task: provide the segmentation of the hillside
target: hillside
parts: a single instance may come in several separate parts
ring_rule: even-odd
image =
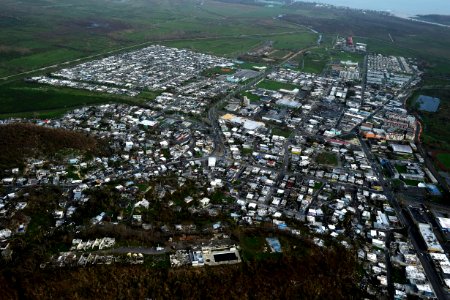
[[[31,124],[17,123],[17,124],[0,125],[0,170],[4,171],[5,169],[23,166],[25,158],[45,156],[47,157],[63,149],[74,149],[82,152],[94,154],[99,153],[105,150],[104,143],[80,133],[70,131],[61,129],[53,129]]]

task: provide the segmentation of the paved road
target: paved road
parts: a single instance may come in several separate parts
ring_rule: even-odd
[[[370,162],[372,167],[384,189],[384,193],[388,199],[391,205],[395,210],[399,220],[408,232],[409,239],[414,247],[425,271],[426,275],[432,286],[437,298],[440,299],[450,299],[449,294],[445,292],[445,291],[436,270],[432,265],[431,261],[428,255],[420,245],[423,243],[421,237],[411,219],[405,216],[404,212],[397,200],[394,194],[385,180],[379,164],[365,142],[359,135],[358,137],[363,149]]]

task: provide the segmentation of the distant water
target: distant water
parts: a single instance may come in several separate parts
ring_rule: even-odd
[[[302,1],[324,3],[340,6],[345,6],[360,9],[367,9],[381,11],[388,11],[398,16],[405,17],[409,17],[421,14],[433,14],[450,15],[450,0],[313,0],[304,0]]]

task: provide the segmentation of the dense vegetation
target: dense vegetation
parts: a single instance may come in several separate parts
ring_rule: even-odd
[[[450,16],[446,15],[443,15],[431,14],[429,15],[418,15],[416,18],[416,19],[428,22],[432,22],[446,25],[450,25]]]
[[[82,152],[94,154],[104,152],[106,148],[104,143],[84,134],[61,129],[53,129],[31,124],[15,123],[16,124],[0,125],[0,170],[16,167],[22,167],[25,159],[31,157],[48,156],[64,149],[74,149]]]
[[[358,280],[354,274],[354,258],[341,249],[315,251],[304,257],[296,257],[282,256],[261,261],[250,261],[239,265],[214,267],[170,269],[157,270],[139,266],[102,266],[72,269],[38,270],[32,273],[16,273],[13,269],[3,273],[0,279],[2,295],[12,299],[23,297],[29,299],[140,299],[146,298],[159,299],[348,299],[360,299],[361,295],[358,290]]]

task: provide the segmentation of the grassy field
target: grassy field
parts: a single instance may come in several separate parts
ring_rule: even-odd
[[[214,68],[209,69],[204,71],[202,74],[203,76],[212,77],[216,75],[230,75],[236,72],[236,70],[231,68],[214,67]]]
[[[326,165],[330,165],[337,166],[338,164],[338,159],[335,153],[329,152],[322,152],[318,154],[316,158],[316,162],[319,164]]]
[[[258,102],[260,99],[260,97],[250,92],[246,91],[247,92],[242,92],[241,95],[242,97],[246,96],[251,102]]]
[[[178,2],[170,2],[154,0],[148,1],[143,0],[123,1],[100,0],[95,2],[84,0],[68,0],[59,6],[50,0],[34,1],[28,0],[22,1],[0,0],[2,11],[0,18],[0,76],[13,74],[107,51],[145,42],[164,43],[173,46],[193,49],[223,55],[229,55],[248,50],[269,37],[282,47],[295,47],[303,45],[314,39],[314,35],[310,33],[304,28],[274,19],[277,14],[285,12],[285,8],[268,8],[252,5],[231,4],[213,1],[205,2],[202,6],[193,0]],[[298,31],[298,36],[287,34]],[[211,37],[212,40],[200,40]]]
[[[35,117],[46,118],[59,116],[68,110],[79,106],[106,103],[123,103],[138,104],[155,97],[159,93],[151,92],[145,92],[140,96],[134,98],[125,96],[98,93],[68,88],[63,88],[37,84],[16,83],[12,85],[0,85],[0,118],[19,117]]]
[[[357,53],[351,53],[343,51],[335,50],[328,46],[322,45],[321,46],[310,50],[303,54],[298,57],[299,69],[304,72],[310,73],[314,73],[319,74],[323,72],[328,63],[343,61],[347,61],[349,60],[354,62],[363,63],[364,59],[364,55]]]
[[[299,55],[299,60],[300,70],[309,73],[314,73],[319,74],[324,70],[326,65],[329,61],[328,50],[323,47],[314,49],[307,52],[300,56]]]

